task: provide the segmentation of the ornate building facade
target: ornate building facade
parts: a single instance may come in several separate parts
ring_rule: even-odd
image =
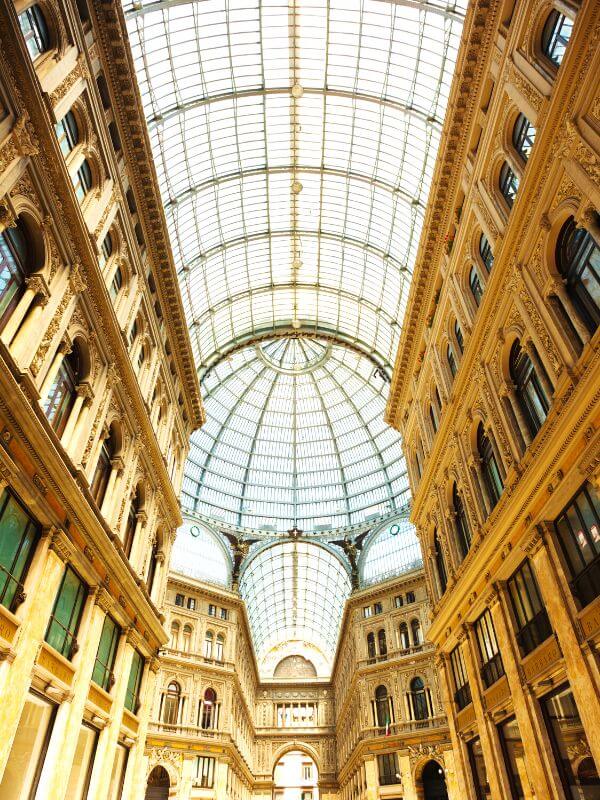
[[[446,125],[447,139],[437,164],[437,189],[432,195],[387,410],[388,420],[403,432],[414,499],[412,517],[421,538],[433,621],[428,635],[436,647],[462,798],[594,797],[598,784],[598,643],[599,445],[599,210],[600,96],[598,84],[600,24],[598,3],[565,4],[537,3],[492,3],[467,33],[467,42]]]

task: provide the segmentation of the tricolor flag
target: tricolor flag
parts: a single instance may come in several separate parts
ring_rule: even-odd
[[[391,729],[390,725],[391,721],[390,719],[389,710],[386,716],[385,735],[386,736],[390,736],[391,734]]]

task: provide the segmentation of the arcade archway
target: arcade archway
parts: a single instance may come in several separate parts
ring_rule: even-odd
[[[319,796],[318,789],[318,772],[316,763],[307,753],[300,750],[290,750],[280,757],[275,766],[273,776],[274,787],[273,792],[273,800],[318,800]]]
[[[424,800],[448,800],[448,796],[444,771],[441,765],[437,761],[431,760],[425,764],[422,772],[421,779]]]
[[[165,768],[159,765],[152,770],[148,778],[146,791],[145,800],[168,800],[169,796],[170,782],[169,775]]]

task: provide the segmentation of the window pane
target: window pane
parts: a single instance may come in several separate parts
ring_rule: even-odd
[[[116,750],[115,758],[111,775],[111,779],[109,787],[107,800],[121,800],[122,789],[127,765],[128,754],[128,750],[125,746],[118,744]]]
[[[37,776],[37,768],[42,758],[53,720],[54,706],[31,692],[27,697],[12,746],[0,787],[0,800],[28,800],[33,795]]]
[[[66,797],[75,800],[82,800],[86,797],[91,775],[92,763],[98,735],[96,730],[83,724],[80,730],[70,775],[68,783]]]

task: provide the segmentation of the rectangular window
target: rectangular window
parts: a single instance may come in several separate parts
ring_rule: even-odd
[[[66,797],[70,800],[84,800],[87,796],[97,742],[98,736],[97,730],[84,723],[81,727],[77,743],[73,762],[67,788]]]
[[[378,614],[382,613],[382,606],[381,602],[375,602],[373,608],[374,614]]]
[[[479,737],[476,737],[467,743],[468,754],[477,800],[492,800],[491,790],[489,785],[485,763]]]
[[[498,731],[504,755],[505,764],[510,784],[512,800],[524,800],[525,796],[529,797],[529,793],[525,795],[522,784],[521,775],[527,775],[522,741],[519,729],[515,719],[511,718],[502,723],[498,727]]]
[[[571,590],[582,606],[589,605],[600,593],[600,500],[595,488],[587,482],[555,522],[555,530],[567,563],[571,579]]]
[[[140,688],[144,666],[144,660],[141,654],[135,649],[127,687],[125,701],[125,708],[136,715],[138,705]]]
[[[372,608],[369,606],[363,608],[363,614],[364,618],[368,618],[371,617],[372,613]]]
[[[54,719],[55,706],[33,693],[28,693],[0,786],[0,800],[11,800],[34,797]]]
[[[121,800],[122,793],[126,770],[129,752],[125,746],[119,743],[117,745],[115,757],[111,774],[111,779],[109,787],[107,800]]]
[[[379,776],[379,784],[382,786],[396,784],[401,782],[396,752],[379,755],[377,756]]]
[[[54,648],[66,658],[70,659],[74,654],[76,646],[76,638],[87,593],[87,587],[71,567],[67,566],[65,570],[50,619],[45,639],[48,644]]]
[[[580,761],[575,760],[572,754],[573,742],[577,743],[576,749],[590,753],[589,743],[580,718],[577,706],[569,685],[564,685],[540,700],[550,738],[556,763],[566,797],[581,800],[597,800],[600,781],[593,759],[589,756]]]
[[[228,610],[225,608],[221,608],[220,611],[220,618],[223,620],[227,620],[228,616]]]
[[[24,598],[23,585],[40,533],[40,527],[27,512],[12,493],[5,489],[0,495],[0,603],[10,610],[14,610]]]
[[[217,609],[215,605],[209,604],[208,609],[208,614],[211,616],[216,617],[217,615]]]
[[[181,607],[185,606],[184,605],[184,595],[182,594],[176,594],[175,597],[175,605]]]
[[[500,654],[492,619],[488,609],[478,619],[475,624],[475,631],[482,663],[481,672],[483,682],[486,688],[490,687],[495,682],[504,675],[504,671],[502,659]]]
[[[396,608],[399,608],[403,606],[403,596],[399,595],[394,598],[394,603]]]
[[[450,661],[456,690],[454,698],[459,710],[465,708],[471,701],[471,694],[461,646],[458,644],[450,654]]]
[[[114,622],[110,616],[106,616],[104,622],[99,645],[92,676],[92,680],[100,686],[106,691],[110,691],[114,682],[113,670],[119,638],[121,632],[119,626]]]
[[[215,760],[213,757],[199,756],[196,760],[196,779],[199,786],[203,788],[213,788],[214,783]]]
[[[516,623],[516,636],[522,656],[526,655],[532,651],[552,634],[552,631],[545,608],[542,602],[537,584],[530,563],[526,560],[508,581],[507,586]]]
[[[196,610],[196,599],[194,598],[189,597],[187,600],[187,608],[190,610]]]

